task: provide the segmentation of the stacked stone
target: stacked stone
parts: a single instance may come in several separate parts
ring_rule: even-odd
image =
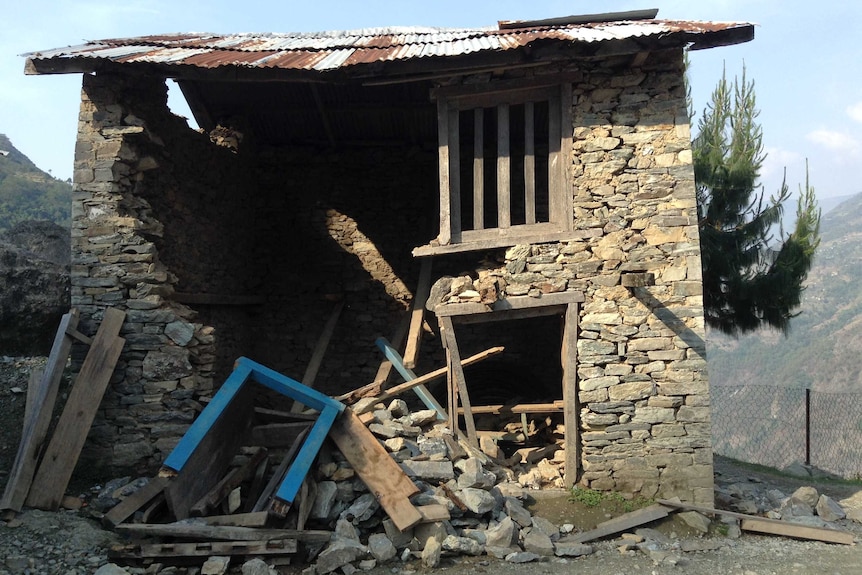
[[[543,294],[571,290],[584,292],[578,336],[578,365],[583,485],[601,491],[610,490],[647,497],[673,497],[703,505],[713,504],[708,381],[706,375],[701,267],[695,192],[682,57],[678,52],[653,53],[642,69],[636,70],[609,62],[606,67],[583,71],[582,81],[573,84],[573,159],[574,229],[568,241],[516,246],[505,251],[505,263],[490,271],[485,265],[475,273],[496,278],[499,297],[522,295],[538,297]],[[628,274],[649,274],[655,285],[629,288],[623,278]]]
[[[109,465],[114,469],[153,468],[174,446],[201,407],[196,398],[211,391],[214,357],[212,328],[194,322],[195,314],[190,309],[166,301],[177,279],[162,262],[152,240],[162,236],[163,225],[152,217],[149,201],[132,193],[144,173],[159,167],[159,161],[144,150],[163,147],[163,143],[129,107],[127,78],[85,76],[76,146],[72,219],[71,304],[81,312],[81,331],[93,334],[106,306],[122,306],[127,314],[121,335],[127,342],[83,455],[90,467]],[[163,101],[166,88],[162,82],[134,80],[135,100]]]
[[[592,553],[592,546],[567,541],[565,535],[572,530],[572,525],[559,527],[542,518],[532,517],[524,502],[528,493],[516,480],[518,474],[459,442],[445,424],[438,421],[434,410],[409,411],[404,400],[394,400],[387,407],[379,406],[369,428],[422,491],[410,499],[414,505],[441,505],[447,508],[451,518],[445,521],[421,524],[401,533],[384,514],[375,498],[354,474],[348,463],[333,452],[333,460],[321,462],[318,471],[317,493],[309,519],[334,530],[333,539],[320,554],[314,567],[317,573],[328,573],[337,569],[348,572],[356,566],[366,568],[392,561],[420,559],[426,567],[436,567],[443,555],[488,555],[514,562],[526,562],[554,556],[569,557]]]

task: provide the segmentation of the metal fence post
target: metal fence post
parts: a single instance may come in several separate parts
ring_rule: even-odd
[[[805,464],[810,467],[811,464],[811,437],[810,420],[811,392],[810,388],[805,388],[805,430],[806,436],[805,443]]]

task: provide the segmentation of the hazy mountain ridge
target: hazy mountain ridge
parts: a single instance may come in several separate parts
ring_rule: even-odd
[[[841,203],[823,216],[821,224],[822,241],[807,281],[800,315],[791,321],[791,330],[787,337],[773,331],[763,331],[734,340],[714,331],[708,333],[707,353],[710,382],[714,385],[746,385],[750,384],[807,387],[823,392],[862,392],[862,259],[862,192]]]
[[[0,231],[6,230],[18,223],[30,220],[50,221],[69,229],[71,221],[71,198],[72,188],[69,182],[64,182],[39,169],[28,157],[18,150],[4,134],[0,133]]]

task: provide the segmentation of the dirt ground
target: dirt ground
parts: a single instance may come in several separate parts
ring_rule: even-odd
[[[669,518],[648,525],[670,538],[672,545],[660,551],[619,551],[620,540],[613,538],[594,543],[594,553],[580,558],[555,558],[539,562],[516,564],[489,557],[443,557],[438,571],[452,575],[517,574],[553,575],[557,574],[610,575],[683,573],[693,575],[722,574],[755,575],[813,574],[844,575],[862,574],[862,545],[849,546],[746,533],[735,539],[715,533],[700,536],[672,514]],[[13,358],[0,356],[0,413],[4,414],[0,432],[0,492],[5,485],[19,442],[25,402],[28,372],[44,364],[45,358]],[[65,536],[65,532],[82,530],[75,525],[98,531],[101,527],[84,515],[63,511],[60,515],[28,510],[13,526],[0,526],[0,556],[4,555],[5,545],[14,543],[16,549],[42,549],[62,546],[65,554],[74,543]],[[716,477],[756,483],[790,494],[799,486],[812,486],[836,500],[841,500],[862,491],[862,485],[825,480],[799,479],[716,457]],[[546,493],[536,495],[531,511],[559,525],[571,523],[579,530],[591,529],[597,523],[624,512],[620,503],[609,503],[602,507],[590,508],[572,501],[565,492]],[[408,575],[427,572],[418,560],[387,564],[368,571],[368,575]],[[862,525],[844,519],[838,526],[855,534],[858,541],[862,541]],[[279,567],[281,573],[300,573],[305,565]],[[95,569],[93,560],[89,567],[63,573],[93,573]],[[92,541],[89,547],[80,549],[79,554],[93,553]],[[16,572],[5,570],[0,560],[0,575]],[[112,534],[104,534],[106,542],[116,537]],[[68,382],[63,383],[60,394],[68,389]],[[698,551],[684,550],[692,547],[707,549]],[[59,521],[63,528],[53,526]]]

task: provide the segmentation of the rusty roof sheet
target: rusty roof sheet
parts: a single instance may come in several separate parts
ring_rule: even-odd
[[[556,25],[541,25],[502,29],[496,27],[461,29],[418,27],[397,27],[311,33],[246,33],[225,35],[205,33],[172,34],[92,41],[82,45],[28,53],[23,56],[35,61],[49,60],[61,66],[64,60],[96,60],[123,63],[141,62],[173,66],[182,65],[209,68],[231,66],[318,71],[329,71],[361,64],[422,58],[459,56],[486,51],[503,51],[524,47],[538,40],[552,40],[570,43],[593,43],[638,38],[679,36],[679,44],[691,43],[716,33],[754,27],[751,23],[660,20],[637,20]]]

